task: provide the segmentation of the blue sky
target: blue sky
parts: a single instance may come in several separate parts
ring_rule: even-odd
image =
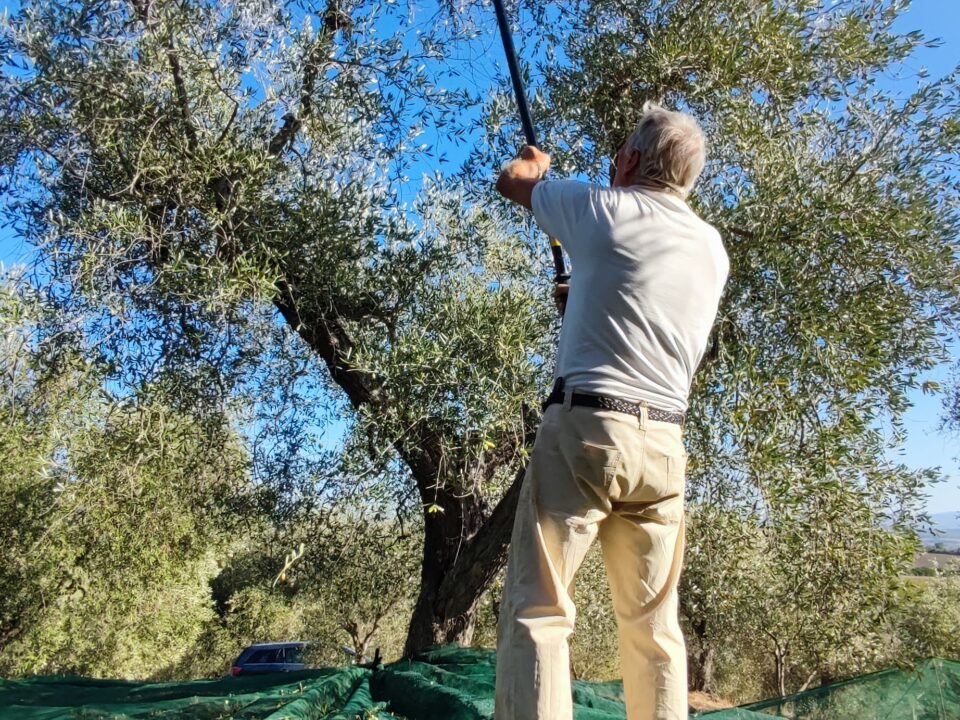
[[[937,395],[925,395],[917,392],[912,396],[913,406],[904,418],[907,440],[905,447],[892,456],[914,467],[940,466],[948,480],[931,488],[928,509],[933,513],[960,511],[960,467],[956,459],[960,452],[958,438],[940,433],[941,398]],[[921,50],[905,64],[906,74],[911,75],[925,67],[934,78],[949,73],[960,61],[960,0],[915,0],[910,8],[898,21],[898,30],[920,30],[928,38],[938,38],[942,41],[938,47]],[[0,228],[0,265],[7,266],[28,260],[30,248],[8,229]],[[491,12],[489,55],[473,69],[485,75],[492,69],[487,63],[492,55],[505,73],[505,69]],[[904,79],[901,74],[891,73],[883,79],[888,86],[907,91],[916,83],[916,79]],[[924,378],[945,384],[949,376],[949,367],[943,366]],[[15,0],[0,0],[0,8],[14,11],[19,4]],[[518,40],[518,52],[523,54],[522,42]],[[954,347],[954,358],[960,354],[960,348]],[[454,147],[450,155],[457,154]]]
[[[960,452],[960,439],[946,435],[938,431],[941,409],[941,397],[915,392],[913,398],[914,406],[906,415],[904,421],[908,439],[905,448],[896,456],[907,464],[916,467],[940,466],[948,477],[947,481],[931,489],[928,508],[931,513],[960,511],[960,467],[956,459]],[[952,71],[960,61],[960,0],[914,0],[912,7],[898,20],[898,30],[920,30],[929,38],[940,38],[942,43],[939,47],[920,51],[906,64],[906,70],[915,72],[926,67],[932,77],[939,77]],[[940,368],[927,378],[943,383],[949,378],[948,368]],[[904,84],[895,77],[889,77],[891,83]],[[954,347],[954,358],[958,356],[960,348]]]

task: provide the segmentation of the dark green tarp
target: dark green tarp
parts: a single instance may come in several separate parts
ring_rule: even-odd
[[[941,659],[930,659],[911,670],[892,669],[824,686],[791,696],[754,703],[749,706],[703,715],[710,720],[737,720],[741,718],[786,718],[790,720],[841,720],[854,719],[899,720],[960,720],[960,663]]]
[[[151,719],[350,720],[488,720],[492,718],[495,656],[491,651],[444,647],[392,664],[376,672],[359,668],[334,669],[178,683],[143,683],[59,677],[0,681],[0,720],[108,719],[113,720]],[[890,670],[789,697],[701,715],[708,720],[760,720],[780,717],[792,720],[842,720],[880,718],[895,720],[960,720],[960,663],[931,659],[915,671]],[[621,684],[574,682],[575,720],[625,720]]]
[[[119,720],[134,718],[260,719],[264,720],[330,718],[340,718],[338,712],[345,710],[361,710],[372,706],[367,683],[369,671],[356,668],[347,668],[176,683],[139,683],[66,677],[33,679],[17,681],[0,680],[0,717],[4,720],[51,720],[63,718],[107,718]],[[344,717],[353,720],[356,712],[350,712]]]

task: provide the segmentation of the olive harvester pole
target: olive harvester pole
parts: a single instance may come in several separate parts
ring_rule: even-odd
[[[534,147],[539,147],[528,105],[514,46],[502,0],[493,0],[498,25],[505,53],[524,134],[527,144]],[[569,274],[566,269],[562,248],[558,240],[549,238],[555,273],[554,282],[558,284],[565,283],[569,280]]]

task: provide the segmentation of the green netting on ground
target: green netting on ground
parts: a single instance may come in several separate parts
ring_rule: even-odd
[[[390,710],[413,720],[487,720],[493,717],[494,703],[495,655],[492,651],[449,647],[435,650],[415,656],[412,660],[398,662],[375,674],[371,681],[374,698],[389,699]],[[621,683],[590,683],[577,681],[573,683],[574,715],[576,720],[625,720]]]
[[[15,681],[0,680],[0,720],[107,719],[113,720],[156,719],[337,720],[491,720],[493,711],[495,657],[492,651],[444,647],[390,665],[376,672],[359,668],[332,669],[181,683],[141,683],[70,678],[38,678]],[[960,716],[960,663],[932,659],[913,672],[893,670],[859,678],[789,697],[701,715],[709,720],[759,720],[779,717],[794,720],[839,720],[864,719],[957,720]],[[575,720],[625,720],[621,683],[574,683]]]
[[[113,720],[148,718],[152,719],[195,718],[200,720],[238,718],[246,720],[311,720],[315,718],[353,720],[359,710],[372,709],[371,718],[391,718],[387,713],[377,714],[367,683],[369,671],[357,668],[334,669],[179,683],[141,683],[73,678],[40,678],[18,681],[0,680],[0,717],[4,720],[52,720],[64,718],[90,720],[102,718]]]
[[[707,718],[710,720],[771,720],[772,715],[754,711],[741,707],[737,707],[724,710],[695,714],[695,718]],[[859,720],[865,720],[864,717]]]
[[[0,680],[0,720],[100,719],[131,720],[143,718],[171,720],[233,718],[275,720],[368,720],[487,720],[492,717],[496,659],[492,651],[443,647],[394,664],[375,672],[358,668],[322,670],[180,683],[143,683],[72,678],[38,678],[15,681]],[[574,683],[575,720],[625,720],[619,683],[578,683]]]
[[[848,680],[783,698],[753,704],[741,708],[702,715],[710,720],[734,720],[740,718],[780,717],[790,720],[845,720],[849,718],[868,718],[872,720],[957,720],[960,716],[960,663],[932,658],[912,671],[890,670]],[[750,711],[750,715],[736,714]]]

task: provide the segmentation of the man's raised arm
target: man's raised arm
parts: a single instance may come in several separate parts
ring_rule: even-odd
[[[550,156],[536,148],[528,145],[522,148],[518,158],[509,162],[502,170],[496,184],[496,189],[502,196],[527,208],[532,209],[532,197],[533,189],[546,173],[550,166]]]

